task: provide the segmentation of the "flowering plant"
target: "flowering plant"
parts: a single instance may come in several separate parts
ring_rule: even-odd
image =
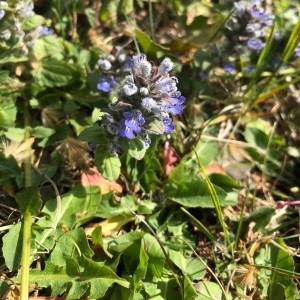
[[[175,127],[170,115],[176,115],[182,113],[185,98],[177,88],[178,81],[176,77],[168,75],[173,67],[173,63],[170,58],[165,58],[158,67],[148,61],[145,54],[140,54],[133,56],[130,65],[130,74],[125,77],[118,92],[118,100],[110,104],[108,109],[96,123],[103,127],[109,139],[109,149],[112,155],[118,155],[128,148],[123,144],[131,140],[137,139],[142,143],[144,148],[149,148],[151,141],[149,134],[158,134],[169,133],[173,131]]]

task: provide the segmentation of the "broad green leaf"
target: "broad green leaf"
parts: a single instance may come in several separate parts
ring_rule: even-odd
[[[54,59],[45,59],[37,68],[32,71],[32,74],[39,85],[43,87],[60,87],[69,85],[75,82],[79,79],[79,74],[73,65],[66,63],[68,62],[61,61]]]
[[[211,182],[215,185],[220,187],[226,190],[239,189],[241,188],[241,186],[238,182],[227,176],[219,173],[214,173],[208,176]]]
[[[54,245],[54,241],[52,237],[53,235],[57,240],[66,231],[81,226],[81,225],[94,217],[101,202],[102,196],[98,187],[87,187],[77,186],[68,193],[61,196],[61,204],[58,206],[56,199],[50,200],[47,201],[41,213],[45,215],[36,222],[36,228],[33,233],[35,237],[36,247],[32,254],[33,255],[37,252],[46,249],[52,249]],[[53,228],[57,223],[57,227],[55,231]]]
[[[94,217],[101,203],[102,195],[101,197],[101,192],[98,187],[91,187],[75,186],[70,192],[65,194],[61,196],[61,210],[58,222],[58,226],[70,229],[78,227],[87,221]],[[45,217],[40,218],[36,225],[43,227],[51,227],[56,216],[57,202],[56,198],[51,200],[47,201],[42,211]]]
[[[104,149],[100,147],[97,148],[95,155],[95,165],[96,165],[98,169],[105,178],[111,181],[115,181],[119,177],[121,170],[121,163],[119,158],[114,156],[111,156],[109,152]]]
[[[139,208],[138,207],[136,196],[130,195],[128,194],[124,196],[122,196],[121,200],[117,202],[114,198],[112,194],[107,194],[102,196],[102,198],[101,202],[97,211],[97,216],[104,218],[108,218],[116,216],[122,216],[126,218],[133,215],[131,211],[135,211]]]
[[[189,256],[180,251],[176,251],[169,248],[168,251],[170,258],[175,265],[191,280],[193,281],[195,280],[199,280],[203,279],[203,278],[206,273],[206,267],[198,258]]]
[[[269,223],[271,219],[274,215],[274,208],[270,207],[261,207],[259,208],[258,208],[249,216],[245,218],[244,217],[244,222],[246,222],[246,224],[250,224],[250,222],[254,222],[256,223],[254,227],[253,226],[253,231],[255,232],[259,230],[263,233],[266,229],[266,227]]]
[[[181,182],[183,178],[190,179],[194,177],[199,173],[199,169],[196,157],[194,152],[189,153],[191,154],[186,155],[174,169],[173,169],[169,175],[169,180]],[[205,166],[212,162],[216,161],[219,155],[218,142],[213,142],[199,141],[196,146],[196,150],[197,154],[201,159],[202,164]]]
[[[164,275],[158,278],[156,277],[151,278],[152,280],[147,281],[143,282],[143,286],[146,294],[147,294],[151,297],[147,298],[150,300],[173,300],[182,299],[182,298],[178,289],[178,286],[176,281],[173,277],[169,277],[169,276]]]
[[[85,129],[79,134],[79,137],[81,140],[91,142],[95,144],[103,145],[107,146],[109,142],[106,136],[106,134],[102,127],[97,126],[93,126]]]
[[[200,300],[206,300],[219,299],[223,299],[223,293],[220,287],[217,283],[208,281],[201,281],[197,283],[197,287],[196,288],[199,294],[197,298],[195,299]]]
[[[31,213],[33,215],[37,215],[39,212],[42,206],[42,202],[40,193],[38,187],[32,186],[26,188],[16,195],[16,201],[19,205],[22,213],[26,212],[27,211]]]
[[[85,49],[81,49],[81,50],[78,57],[78,64],[81,65],[88,65],[91,58],[91,52]]]
[[[184,296],[183,299],[187,300],[191,299],[195,299],[195,298],[197,295],[197,293],[194,287],[193,288],[193,283],[190,279],[186,274],[184,274],[183,291]]]
[[[288,249],[285,251],[277,246],[273,244],[270,245],[271,257],[271,263],[272,267],[283,270],[283,272],[273,271],[270,280],[270,284],[269,288],[268,295],[271,299],[279,299],[294,300],[296,295],[297,289],[296,285],[292,278],[284,273],[285,271],[289,271],[294,272],[295,268],[293,257],[288,254]],[[287,247],[282,238],[279,238],[275,240],[281,247],[285,248]]]
[[[5,263],[7,267],[10,271],[15,270],[20,266],[22,253],[22,243],[23,239],[22,230],[22,224],[20,221],[19,223],[15,225],[4,235],[2,239],[3,243],[2,249],[4,260],[5,258]]]
[[[34,14],[34,15],[28,18],[24,18],[24,21],[22,23],[22,29],[27,31],[32,30],[38,27],[38,26],[43,24],[45,20],[41,15],[38,15]]]
[[[148,256],[148,262],[147,273],[152,275],[153,276],[157,277],[161,277],[164,269],[165,259],[165,257],[159,244],[155,238],[150,234],[145,234],[143,238],[146,250],[146,252]]]
[[[50,256],[49,261],[61,267],[62,265],[65,269],[67,262],[65,257],[72,259],[77,262],[81,267],[83,263],[83,256],[91,259],[94,253],[89,245],[83,228],[77,228],[62,235],[58,240],[55,247]]]
[[[53,58],[57,59],[61,61],[63,58],[64,47],[63,46],[63,40],[53,35],[49,35],[41,37],[35,41],[35,44],[33,49],[35,57],[39,60],[45,59],[48,58]]]
[[[5,136],[11,140],[14,141],[24,141],[25,129],[23,128],[8,128],[6,132],[5,131]]]
[[[195,148],[196,151],[198,156],[201,160],[202,165],[205,166],[212,162],[218,161],[217,160],[219,155],[220,155],[218,142],[210,141],[200,140],[197,144]],[[192,163],[196,160],[194,151],[192,151]],[[197,165],[197,164],[198,163],[194,164]]]
[[[45,138],[50,136],[56,132],[53,129],[44,127],[42,126],[37,126],[33,128],[31,132],[32,136],[39,138]]]
[[[30,282],[34,284],[36,283],[40,287],[51,287],[51,296],[57,296],[67,291],[68,291],[68,299],[78,299],[86,294],[89,299],[98,299],[104,296],[110,286],[116,283],[128,288],[129,284],[127,281],[117,276],[110,268],[99,263],[97,263],[87,258],[83,254],[83,259],[84,263],[83,270],[80,269],[76,261],[72,259],[67,259],[66,269],[57,266],[51,263],[47,262],[44,270],[32,270],[30,274]]]
[[[123,138],[119,140],[120,144],[120,145],[124,151],[125,152],[126,152],[132,157],[138,160],[144,159],[143,158],[146,152],[146,148],[144,143],[141,139],[137,138],[131,140],[129,139]]]
[[[4,52],[0,53],[0,64],[12,63],[16,63],[21,62],[28,61],[28,56],[20,54],[21,53],[8,52],[2,51]]]
[[[4,127],[5,128],[10,127],[15,125],[16,118],[17,112],[17,108],[15,104],[14,98],[12,95],[8,95],[3,98],[1,96],[0,105],[0,127]],[[0,91],[1,93],[1,89]]]
[[[160,51],[161,52],[166,54],[169,53],[170,50],[167,48],[152,41],[150,37],[146,33],[141,30],[137,28],[135,30],[135,34],[137,39],[141,46],[144,52],[150,55],[156,55],[156,53]]]
[[[244,135],[246,140],[250,145],[258,147],[262,149],[266,149],[268,147],[269,137],[266,133],[259,129],[254,127],[248,126],[247,126],[245,130]]]
[[[210,191],[205,181],[204,181],[198,177],[190,180],[186,182],[186,178],[182,178],[182,182],[173,182],[169,180],[165,190],[166,196],[172,201],[180,204],[186,207],[194,207],[213,208],[214,206],[211,196]],[[221,206],[232,205],[236,203],[226,199],[226,194],[224,190],[216,186],[214,186]]]
[[[145,233],[136,231],[132,231],[134,232],[130,232],[117,237],[114,239],[114,243],[109,244],[109,249],[111,252],[124,253],[128,247],[129,248],[131,246],[135,243],[140,244],[140,241],[142,237],[143,237]],[[134,254],[134,258],[137,260],[139,259]]]

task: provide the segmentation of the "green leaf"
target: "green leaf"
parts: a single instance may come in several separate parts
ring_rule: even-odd
[[[253,231],[255,232],[259,230],[263,232],[266,230],[266,227],[269,223],[271,219],[274,215],[274,208],[270,207],[261,207],[259,208],[258,208],[249,216],[245,218],[244,217],[244,222],[246,222],[246,224],[250,224],[250,222],[254,222],[256,223],[254,227],[253,226]]]
[[[95,154],[95,165],[96,165],[98,169],[105,178],[111,181],[115,181],[119,177],[121,170],[121,163],[119,158],[114,156],[111,156],[109,152],[104,149],[100,147],[98,147]]]
[[[194,208],[197,207],[209,208],[213,208],[214,206],[211,196],[210,191],[205,181],[199,178],[195,178],[186,182],[184,178],[179,182],[173,182],[169,179],[165,192],[167,197],[174,202],[178,203],[186,207]],[[221,206],[231,205],[236,204],[234,200],[233,204],[232,201],[227,201],[225,191],[215,185],[215,189]]]
[[[31,132],[32,136],[39,138],[45,138],[50,136],[54,134],[55,132],[55,130],[41,126],[37,126],[33,128]]]
[[[155,238],[150,234],[145,234],[143,238],[145,245],[148,257],[148,267],[147,272],[151,274],[152,276],[161,277],[164,269],[165,259],[165,257],[159,244]]]
[[[2,250],[4,259],[5,259],[5,263],[7,267],[10,271],[15,270],[20,266],[22,253],[22,243],[23,239],[22,230],[22,224],[20,221],[19,223],[13,226],[2,238],[3,244]]]
[[[43,24],[45,20],[41,15],[38,15],[34,14],[34,15],[30,17],[24,18],[24,21],[22,23],[22,29],[27,31],[32,30],[39,26]]]
[[[14,157],[13,156],[5,157],[4,153],[0,152],[0,183],[2,184],[6,182],[11,178],[14,178],[20,175],[21,171]]]
[[[24,141],[25,129],[23,128],[8,128],[6,132],[5,131],[5,136],[11,140],[14,141]]]
[[[247,142],[251,145],[258,147],[262,149],[267,149],[268,145],[269,138],[267,134],[258,128],[247,126],[244,133],[245,138]]]
[[[63,40],[59,38],[54,35],[49,35],[41,37],[35,41],[35,44],[33,50],[34,54],[37,59],[41,61],[43,59],[50,58],[57,59],[61,61],[63,58],[64,47],[63,46]]]
[[[186,255],[183,252],[170,249],[168,249],[168,251],[170,258],[173,262],[189,279],[193,281],[195,280],[199,280],[203,279],[203,278],[206,273],[206,266],[197,258]]]
[[[212,183],[224,189],[229,190],[236,189],[240,189],[241,187],[239,183],[231,178],[225,175],[218,173],[214,173],[210,175],[209,174],[209,178]]]
[[[106,23],[115,24],[116,22],[116,14],[118,6],[119,0],[115,1],[117,0],[112,1],[110,0],[102,0],[101,3],[101,7],[99,12],[99,16],[100,20]]]
[[[70,192],[65,194],[61,196],[61,211],[59,217],[58,223],[60,227],[71,229],[79,226],[91,219],[95,214],[100,206],[102,197],[100,189],[97,187],[91,187],[75,186]],[[42,211],[42,213],[47,216],[40,218],[36,225],[43,227],[51,227],[56,216],[57,200],[53,199],[48,201],[47,201]]]
[[[16,195],[16,201],[19,205],[22,213],[28,211],[33,215],[37,215],[39,212],[42,206],[42,202],[40,193],[38,187],[32,186],[26,188],[22,191]]]
[[[117,237],[114,239],[114,243],[111,243],[109,246],[109,250],[115,252],[119,253],[123,253],[130,247],[134,244],[138,244],[139,246],[141,238],[143,237],[145,233],[136,231],[132,232],[130,232]],[[138,258],[134,254],[133,257],[131,257],[137,261],[138,261]]]
[[[126,16],[131,15],[134,11],[134,1],[132,0],[120,0],[120,2],[118,6],[118,13],[122,14]]]
[[[143,286],[146,294],[147,294],[151,297],[145,299],[162,300],[173,300],[182,299],[179,292],[178,287],[176,280],[172,277],[167,276],[163,276],[158,278],[154,277],[153,278],[150,282],[143,282]],[[194,298],[189,298],[191,299],[187,299],[185,300],[190,300]],[[117,298],[113,299],[117,300]]]
[[[130,211],[135,211],[139,208],[138,207],[136,196],[130,195],[128,194],[122,197],[120,201],[116,202],[112,193],[108,194],[106,194],[102,196],[102,198],[101,202],[97,211],[97,216],[104,218],[108,218],[116,216],[122,216],[125,218],[132,217],[132,212]]]
[[[128,288],[129,284],[126,280],[119,277],[108,267],[100,263],[97,263],[87,258],[83,254],[83,259],[84,263],[83,270],[80,269],[76,261],[72,259],[67,259],[66,269],[57,266],[49,262],[46,262],[46,266],[44,270],[32,270],[30,274],[30,283],[36,284],[40,287],[51,287],[51,295],[56,296],[68,291],[68,299],[78,299],[85,295],[90,299],[100,298],[104,296],[110,286],[116,283],[124,287]]]
[[[129,139],[123,138],[118,141],[120,141],[120,145],[124,151],[125,152],[126,152],[132,157],[138,160],[144,159],[143,158],[146,152],[146,148],[144,143],[141,139],[137,138],[131,140]]]
[[[194,287],[193,286],[193,282],[189,279],[191,278],[187,277],[184,273],[183,278],[184,276],[184,283],[183,281],[184,289],[184,298],[185,300],[194,299],[197,295],[197,293]]]
[[[0,284],[0,296],[5,296],[3,295],[7,294],[11,287],[11,285],[10,285],[4,281],[1,281]]]
[[[273,271],[270,280],[270,284],[269,288],[268,295],[271,299],[279,299],[294,300],[296,295],[297,289],[296,285],[292,278],[284,273],[285,271],[289,271],[293,272],[295,270],[294,261],[292,257],[288,254],[288,249],[285,251],[274,244],[270,244],[271,256],[271,264],[273,268],[280,269],[284,272]],[[285,248],[287,247],[282,238],[280,238],[275,240],[281,247]]]
[[[114,257],[107,251],[107,247],[104,244],[102,234],[102,228],[103,227],[99,226],[95,228],[92,233],[91,238],[94,245],[100,246],[105,253],[109,258],[110,258]]]
[[[45,215],[36,222],[34,232],[36,244],[36,248],[33,252],[33,256],[37,251],[41,251],[46,248],[52,249],[54,245],[53,235],[57,239],[67,230],[69,230],[78,227],[89,220],[95,217],[95,215],[101,202],[102,196],[98,187],[87,187],[77,186],[68,193],[61,196],[61,206],[59,210],[58,209],[57,199],[47,201],[41,213]],[[56,230],[52,228],[58,223]]]
[[[36,80],[39,85],[43,87],[60,87],[69,85],[75,82],[79,79],[79,74],[77,70],[70,64],[66,62],[53,59],[44,60],[38,68],[33,70],[32,73],[33,76]]]
[[[150,133],[157,134],[159,135],[164,133],[164,126],[162,121],[156,119],[152,121],[147,125],[147,129]]]
[[[77,262],[80,267],[83,263],[83,255],[88,258],[92,258],[94,253],[91,248],[90,248],[83,228],[77,228],[62,235],[58,240],[55,247],[50,256],[49,261],[61,267],[62,265],[65,269],[67,262],[66,257],[70,258]]]
[[[17,113],[17,109],[15,103],[14,98],[12,95],[8,95],[3,98],[1,96],[0,105],[0,127],[4,127],[5,128],[10,127],[15,125],[16,117]],[[4,82],[0,80],[0,82],[2,82],[3,83]]]
[[[103,145],[107,146],[109,142],[107,138],[106,134],[102,127],[97,126],[93,126],[85,129],[79,134],[79,137],[81,140],[91,142],[99,145]]]
[[[197,298],[195,299],[200,300],[206,300],[219,299],[223,299],[223,293],[219,285],[216,283],[208,281],[202,281],[197,283],[197,290],[199,294]]]
[[[148,35],[144,32],[137,28],[135,30],[135,34],[138,41],[143,49],[144,52],[151,55],[151,54],[155,56],[156,52],[161,52],[166,54],[169,53],[170,50],[167,48],[152,41]]]
[[[146,275],[148,264],[149,257],[148,256],[145,249],[145,242],[142,238],[141,240],[141,245],[139,253],[139,263],[133,275],[134,285],[134,289],[137,289],[139,286],[140,281],[144,279]]]

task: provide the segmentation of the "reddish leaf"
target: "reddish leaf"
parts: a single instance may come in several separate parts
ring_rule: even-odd
[[[167,141],[164,146],[163,161],[163,165],[166,175],[170,175],[169,174],[175,166],[178,160],[178,156],[175,150],[171,145],[170,147],[170,143]]]
[[[122,191],[122,186],[115,182],[112,182],[105,179],[98,170],[94,167],[94,168],[89,169],[89,171],[85,172],[82,173],[81,178],[81,182],[83,186],[99,186],[103,195],[111,191],[116,191],[114,192],[121,193]]]

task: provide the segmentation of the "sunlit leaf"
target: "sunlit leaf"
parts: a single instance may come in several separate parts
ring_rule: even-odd
[[[22,224],[20,221],[19,223],[15,225],[4,235],[2,239],[3,243],[2,249],[5,262],[6,265],[10,271],[15,270],[19,267],[21,262],[22,244],[23,239],[22,232]]]
[[[271,299],[275,299],[277,298],[290,300],[294,300],[297,289],[296,285],[292,278],[283,272],[273,271],[271,276],[269,289],[268,294]],[[288,250],[284,251],[284,247],[287,247],[282,238],[275,240],[283,249],[280,248],[274,244],[270,245],[271,255],[271,261],[272,267],[286,271],[294,271],[295,269],[293,257],[289,255]]]
[[[137,38],[137,39],[141,46],[144,52],[148,54],[149,55],[153,54],[152,55],[156,54],[156,52],[160,51],[163,53],[168,53],[169,51],[169,49],[152,41],[148,34],[137,28],[135,30],[135,34]]]

